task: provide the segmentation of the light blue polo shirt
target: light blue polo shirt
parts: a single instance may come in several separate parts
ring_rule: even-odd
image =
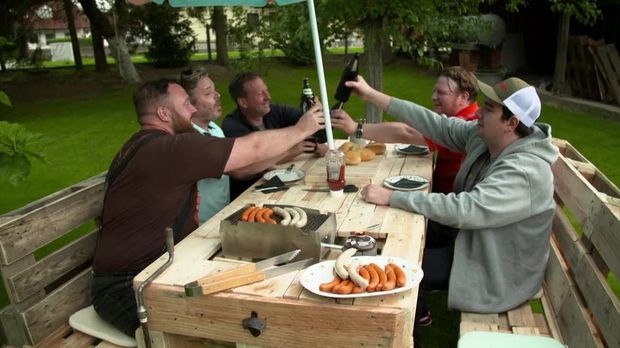
[[[228,175],[223,175],[219,178],[208,178],[199,180],[197,184],[200,196],[199,215],[199,223],[202,224],[213,216],[230,203],[230,187]],[[215,123],[211,121],[208,126],[208,131],[194,124],[194,128],[201,134],[209,134],[215,137],[224,138],[225,136],[221,128]]]

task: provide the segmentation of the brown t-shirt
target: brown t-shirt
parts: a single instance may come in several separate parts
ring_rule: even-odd
[[[219,178],[223,173],[234,143],[234,138],[219,138],[192,133],[172,135],[156,130],[142,130],[134,135],[123,147],[124,151],[138,139],[149,133],[162,133],[148,141],[139,149],[109,189],[103,212],[102,227],[94,257],[93,268],[96,273],[127,272],[139,272],[161,255],[165,249],[165,227],[174,227],[177,218],[188,199],[196,203],[196,182],[202,178]],[[189,213],[181,233],[181,239],[185,237],[198,226],[194,218],[195,205],[191,204],[193,210]]]

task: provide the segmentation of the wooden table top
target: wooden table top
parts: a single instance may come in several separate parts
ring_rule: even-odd
[[[338,236],[347,236],[352,231],[364,231],[383,242],[381,255],[399,257],[415,264],[421,264],[426,224],[424,216],[398,209],[370,204],[363,201],[358,193],[349,193],[337,198],[332,197],[326,192],[306,192],[302,188],[325,187],[325,159],[303,154],[295,162],[295,168],[303,170],[307,175],[288,190],[267,194],[255,191],[252,187],[175,246],[174,263],[150,285],[145,293],[145,300],[149,313],[149,326],[154,330],[176,334],[267,346],[295,345],[302,346],[313,346],[336,343],[343,346],[365,344],[397,347],[410,345],[417,294],[417,288],[392,295],[349,299],[335,299],[318,296],[304,289],[298,281],[303,271],[293,272],[260,282],[207,296],[185,297],[182,289],[185,284],[210,274],[236,267],[239,261],[213,258],[220,249],[219,230],[220,221],[247,204],[283,204],[315,209],[336,214]],[[394,151],[394,144],[387,144],[387,152],[370,161],[346,168],[347,183],[353,183],[360,187],[368,183],[382,183],[385,178],[396,175],[418,175],[432,180],[432,155],[418,156],[403,156]],[[237,323],[228,323],[250,315],[248,308],[266,316],[269,330],[258,337],[253,337]],[[279,322],[274,318],[289,317],[293,311],[300,317],[307,315],[314,327],[291,325],[290,321]],[[165,254],[148,267],[134,279],[137,286],[168,259]],[[359,332],[360,322],[353,326],[341,317],[347,311],[364,318],[361,322],[365,333],[351,337],[346,331]],[[322,322],[314,322],[318,312],[328,317]],[[310,334],[321,328],[327,335]],[[204,308],[204,314],[197,313],[197,308]],[[370,231],[366,228],[373,225],[379,225]]]

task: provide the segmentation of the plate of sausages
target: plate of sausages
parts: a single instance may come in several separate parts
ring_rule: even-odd
[[[313,265],[304,271],[300,281],[303,287],[309,291],[321,296],[336,298],[355,298],[387,295],[406,291],[418,285],[422,279],[423,275],[421,268],[406,260],[388,256],[352,256],[357,250],[352,248],[343,252],[337,260],[329,260]]]

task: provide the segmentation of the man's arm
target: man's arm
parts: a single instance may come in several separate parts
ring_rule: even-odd
[[[401,122],[386,122],[382,123],[365,123],[363,126],[363,135],[364,139],[372,140],[376,141],[426,145],[424,138],[418,131],[406,124]],[[357,129],[358,123],[353,120],[344,110],[336,110],[331,113],[332,126],[336,128],[341,129],[349,135],[353,135]]]
[[[284,154],[296,144],[324,127],[324,118],[320,105],[315,105],[302,117],[296,125],[280,129],[267,130],[258,132],[254,132],[246,136],[237,138],[223,172],[228,173],[258,162],[273,160]]]
[[[391,97],[388,95],[376,90],[368,85],[368,84],[362,76],[358,76],[356,80],[345,82],[346,86],[353,88],[354,93],[358,95],[362,100],[365,100],[375,105],[384,111],[387,110]]]

